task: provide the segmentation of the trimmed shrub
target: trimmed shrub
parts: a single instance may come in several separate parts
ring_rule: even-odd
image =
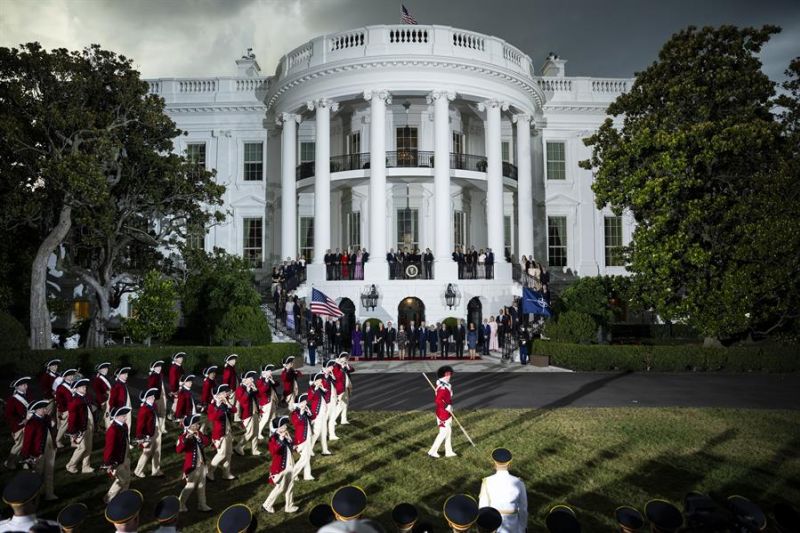
[[[657,346],[635,345],[581,345],[538,340],[534,340],[532,353],[550,356],[550,364],[578,371],[607,371],[704,372],[724,371],[729,372],[755,372],[784,373],[800,371],[800,353],[795,345],[768,345],[748,347],[712,348],[704,348],[700,345]]]
[[[560,314],[556,322],[549,322],[546,324],[544,334],[553,340],[559,342],[589,343],[596,339],[597,325],[592,316],[586,313],[574,311],[567,311]]]
[[[259,307],[253,306],[234,306],[225,313],[216,327],[212,336],[212,344],[219,345],[242,342],[250,342],[253,346],[271,343],[271,334],[267,320]]]
[[[361,324],[361,328],[362,332],[366,329],[366,325],[369,324],[372,331],[373,330],[377,330],[379,329],[379,325],[383,323],[380,319],[374,318],[370,318],[366,320]]]
[[[28,346],[28,336],[25,327],[15,318],[7,312],[0,311],[0,351],[19,350],[25,350]]]
[[[442,321],[446,326],[449,330],[451,330],[455,329],[458,325],[458,320],[460,319],[453,317],[447,317]]]
[[[11,351],[0,354],[0,365],[12,375],[36,375],[42,372],[44,364],[50,359],[57,357],[64,361],[62,368],[77,368],[85,375],[92,374],[96,365],[107,360],[112,364],[112,370],[124,366],[130,366],[140,375],[147,375],[150,363],[156,360],[170,360],[173,354],[182,351],[188,355],[184,364],[187,370],[199,375],[204,368],[213,364],[222,365],[224,357],[234,352],[240,356],[236,368],[247,369],[257,369],[268,363],[280,365],[283,358],[289,355],[302,356],[302,346],[296,343],[275,343],[261,346],[243,347],[174,346],[140,347],[115,347],[88,349],[64,350]]]

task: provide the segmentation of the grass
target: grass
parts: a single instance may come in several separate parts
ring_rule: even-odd
[[[512,472],[527,482],[531,531],[543,531],[543,518],[552,503],[565,502],[574,507],[586,531],[613,530],[612,513],[618,505],[631,504],[641,509],[649,498],[663,498],[679,504],[688,490],[715,491],[723,495],[742,494],[769,508],[778,501],[800,502],[800,412],[720,409],[648,408],[587,409],[565,408],[556,410],[484,410],[460,412],[460,418],[478,446],[472,449],[454,428],[454,446],[460,458],[433,460],[424,455],[436,433],[431,412],[352,412],[350,426],[339,426],[340,441],[331,443],[332,456],[312,458],[314,481],[297,481],[293,495],[301,511],[288,517],[281,511],[272,516],[258,511],[259,530],[295,532],[314,531],[307,523],[307,512],[317,503],[328,502],[336,487],[357,483],[370,497],[366,515],[391,527],[391,507],[403,501],[414,503],[426,519],[441,525],[441,505],[450,494],[463,492],[477,496],[482,477],[491,474],[490,451],[497,446],[507,446],[514,454]],[[271,487],[266,484],[268,456],[234,457],[233,469],[239,480],[210,482],[207,489],[209,503],[218,513],[232,503],[245,502],[257,511]],[[57,458],[56,489],[62,501],[44,505],[39,515],[50,518],[71,501],[86,501],[92,513],[86,531],[108,529],[103,522],[101,498],[109,484],[103,476],[69,476],[63,468],[70,454],[61,452]],[[167,494],[178,494],[183,484],[179,479],[180,457],[174,452],[174,429],[163,444],[165,479],[134,479],[132,486],[144,492],[146,500],[141,531],[153,530],[152,511],[158,499]],[[189,533],[214,531],[216,517],[192,511],[181,518],[182,531]],[[0,478],[4,486],[11,475],[5,471]],[[93,464],[100,463],[100,451],[96,449]],[[193,496],[188,507],[197,505]],[[282,509],[282,498],[275,507]]]

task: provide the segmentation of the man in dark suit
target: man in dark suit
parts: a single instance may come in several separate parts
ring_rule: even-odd
[[[454,251],[452,254],[452,258],[453,262],[456,262],[458,266],[458,275],[459,279],[463,279],[463,266],[459,256],[459,249],[457,246],[455,249],[454,247]]]
[[[448,353],[450,342],[450,333],[449,329],[443,321],[439,326],[438,335],[440,347],[440,356],[445,358],[450,354]]]
[[[394,358],[394,347],[397,337],[397,330],[393,326],[391,321],[388,321],[386,331],[385,337],[386,353],[388,358]]]
[[[348,258],[349,267],[348,271],[349,279],[351,280],[355,279],[355,268],[357,255],[356,250],[357,249],[353,249]]]
[[[334,324],[332,320],[326,319],[325,326],[325,333],[327,341],[327,348],[328,354],[325,356],[334,352],[335,338],[335,328]]]
[[[428,333],[425,322],[422,321],[418,330],[418,346],[420,357],[424,359],[427,355],[427,349]]]
[[[386,256],[387,261],[389,268],[390,279],[397,279],[397,259],[395,254],[393,248],[389,250]]]
[[[333,261],[331,251],[329,248],[324,255],[324,262],[326,266],[326,280],[333,280]]]
[[[370,322],[367,322],[364,328],[363,333],[364,339],[365,356],[368,360],[372,357],[375,332],[371,326]]]
[[[484,324],[480,327],[483,334],[482,351],[484,356],[489,356],[489,345],[491,334],[491,329],[487,319],[484,319]]]
[[[430,249],[431,248],[427,248],[423,258],[424,276],[425,279],[432,279],[432,266],[434,257]]]
[[[341,322],[340,320],[336,320],[334,328],[334,346],[333,355],[336,356],[342,351],[343,347],[343,332]]]
[[[416,327],[414,321],[410,321],[407,335],[408,335],[409,350],[410,358],[415,358],[416,354],[418,338],[418,332]]]
[[[385,351],[386,333],[386,329],[383,323],[380,323],[375,333],[375,337],[374,344],[375,347],[374,352],[378,359],[382,360],[384,357]]]
[[[489,248],[487,251],[487,255],[485,264],[486,270],[486,279],[493,279],[493,266],[495,261],[495,257],[493,251]]]
[[[474,279],[474,274],[472,258],[472,252],[468,249],[464,255],[465,271],[465,275],[467,279]]]
[[[459,323],[456,327],[453,335],[455,344],[455,353],[456,357],[460,359],[463,358],[464,343],[466,336],[466,330],[463,319],[459,319]]]

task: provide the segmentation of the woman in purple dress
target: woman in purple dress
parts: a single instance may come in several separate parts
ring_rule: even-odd
[[[355,279],[360,280],[364,280],[363,265],[363,257],[361,249],[358,249],[356,256],[355,265]]]
[[[354,329],[351,335],[351,341],[352,345],[351,356],[360,358],[363,353],[361,344],[363,336],[359,324],[356,324]]]

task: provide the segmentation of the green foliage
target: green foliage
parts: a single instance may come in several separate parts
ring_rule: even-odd
[[[132,317],[123,322],[124,331],[137,342],[144,342],[149,345],[151,338],[155,337],[165,342],[176,332],[178,319],[177,300],[177,291],[174,280],[163,278],[159,272],[151,270],[145,276],[138,290],[137,296],[131,299]]]
[[[248,341],[255,345],[269,344],[272,339],[267,320],[260,308],[256,306],[233,306],[225,313],[216,327],[212,336],[212,344],[218,345],[230,341],[235,342]]]
[[[551,365],[567,368],[577,371],[643,371],[666,372],[701,371],[756,372],[783,373],[800,371],[800,355],[794,345],[740,346],[725,348],[704,348],[700,345],[656,346],[634,345],[580,345],[539,340],[535,340],[532,353],[550,356]]]
[[[585,143],[593,148],[592,158],[580,165],[595,172],[593,185],[598,207],[609,206],[616,212],[631,211],[637,223],[630,252],[630,265],[645,306],[654,308],[663,318],[673,321],[685,320],[708,337],[735,337],[751,332],[767,333],[797,313],[800,295],[800,232],[796,222],[800,217],[797,185],[797,131],[798,90],[785,96],[794,106],[783,124],[771,113],[775,102],[773,84],[762,71],[758,54],[777,28],[769,26],[759,29],[724,26],[717,28],[689,28],[673,36],[662,48],[658,60],[638,75],[631,90],[608,107],[610,118]]]
[[[557,320],[547,322],[545,327],[544,334],[551,339],[558,342],[587,343],[593,342],[596,338],[597,332],[597,324],[590,314],[574,311],[567,311],[558,315]]]
[[[452,330],[458,326],[458,321],[459,319],[455,317],[448,317],[442,320],[442,321],[446,326],[449,330]]]
[[[373,330],[377,330],[382,323],[383,323],[380,319],[374,318],[368,318],[362,323],[361,327],[362,331],[365,330],[367,324],[369,324],[372,331]]]
[[[5,311],[0,311],[0,352],[26,349],[28,346],[28,335],[23,325],[11,315]]]
[[[46,361],[55,357],[61,358],[64,362],[64,368],[77,368],[85,375],[91,375],[99,362],[108,361],[112,363],[112,369],[122,366],[131,366],[139,376],[146,376],[151,362],[158,360],[169,360],[174,353],[182,351],[189,354],[184,366],[193,373],[201,375],[202,369],[212,364],[221,365],[225,357],[234,351],[240,356],[236,368],[245,369],[257,369],[268,363],[279,364],[286,355],[301,356],[303,347],[296,343],[274,343],[269,345],[246,347],[179,346],[85,348],[70,350],[10,350],[0,352],[0,366],[7,375],[35,375],[40,373]]]
[[[613,319],[615,315],[620,313],[622,302],[630,300],[630,279],[625,276],[595,276],[593,277],[582,277],[561,292],[555,306],[557,312],[566,311],[574,311],[590,315],[598,326],[606,327]]]
[[[184,279],[180,290],[183,313],[186,320],[188,333],[195,339],[205,343],[211,342],[211,335],[231,308],[238,306],[254,307],[258,308],[261,299],[254,285],[254,278],[246,259],[231,255],[220,249],[215,249],[212,254],[199,250],[184,250],[185,268]]]

